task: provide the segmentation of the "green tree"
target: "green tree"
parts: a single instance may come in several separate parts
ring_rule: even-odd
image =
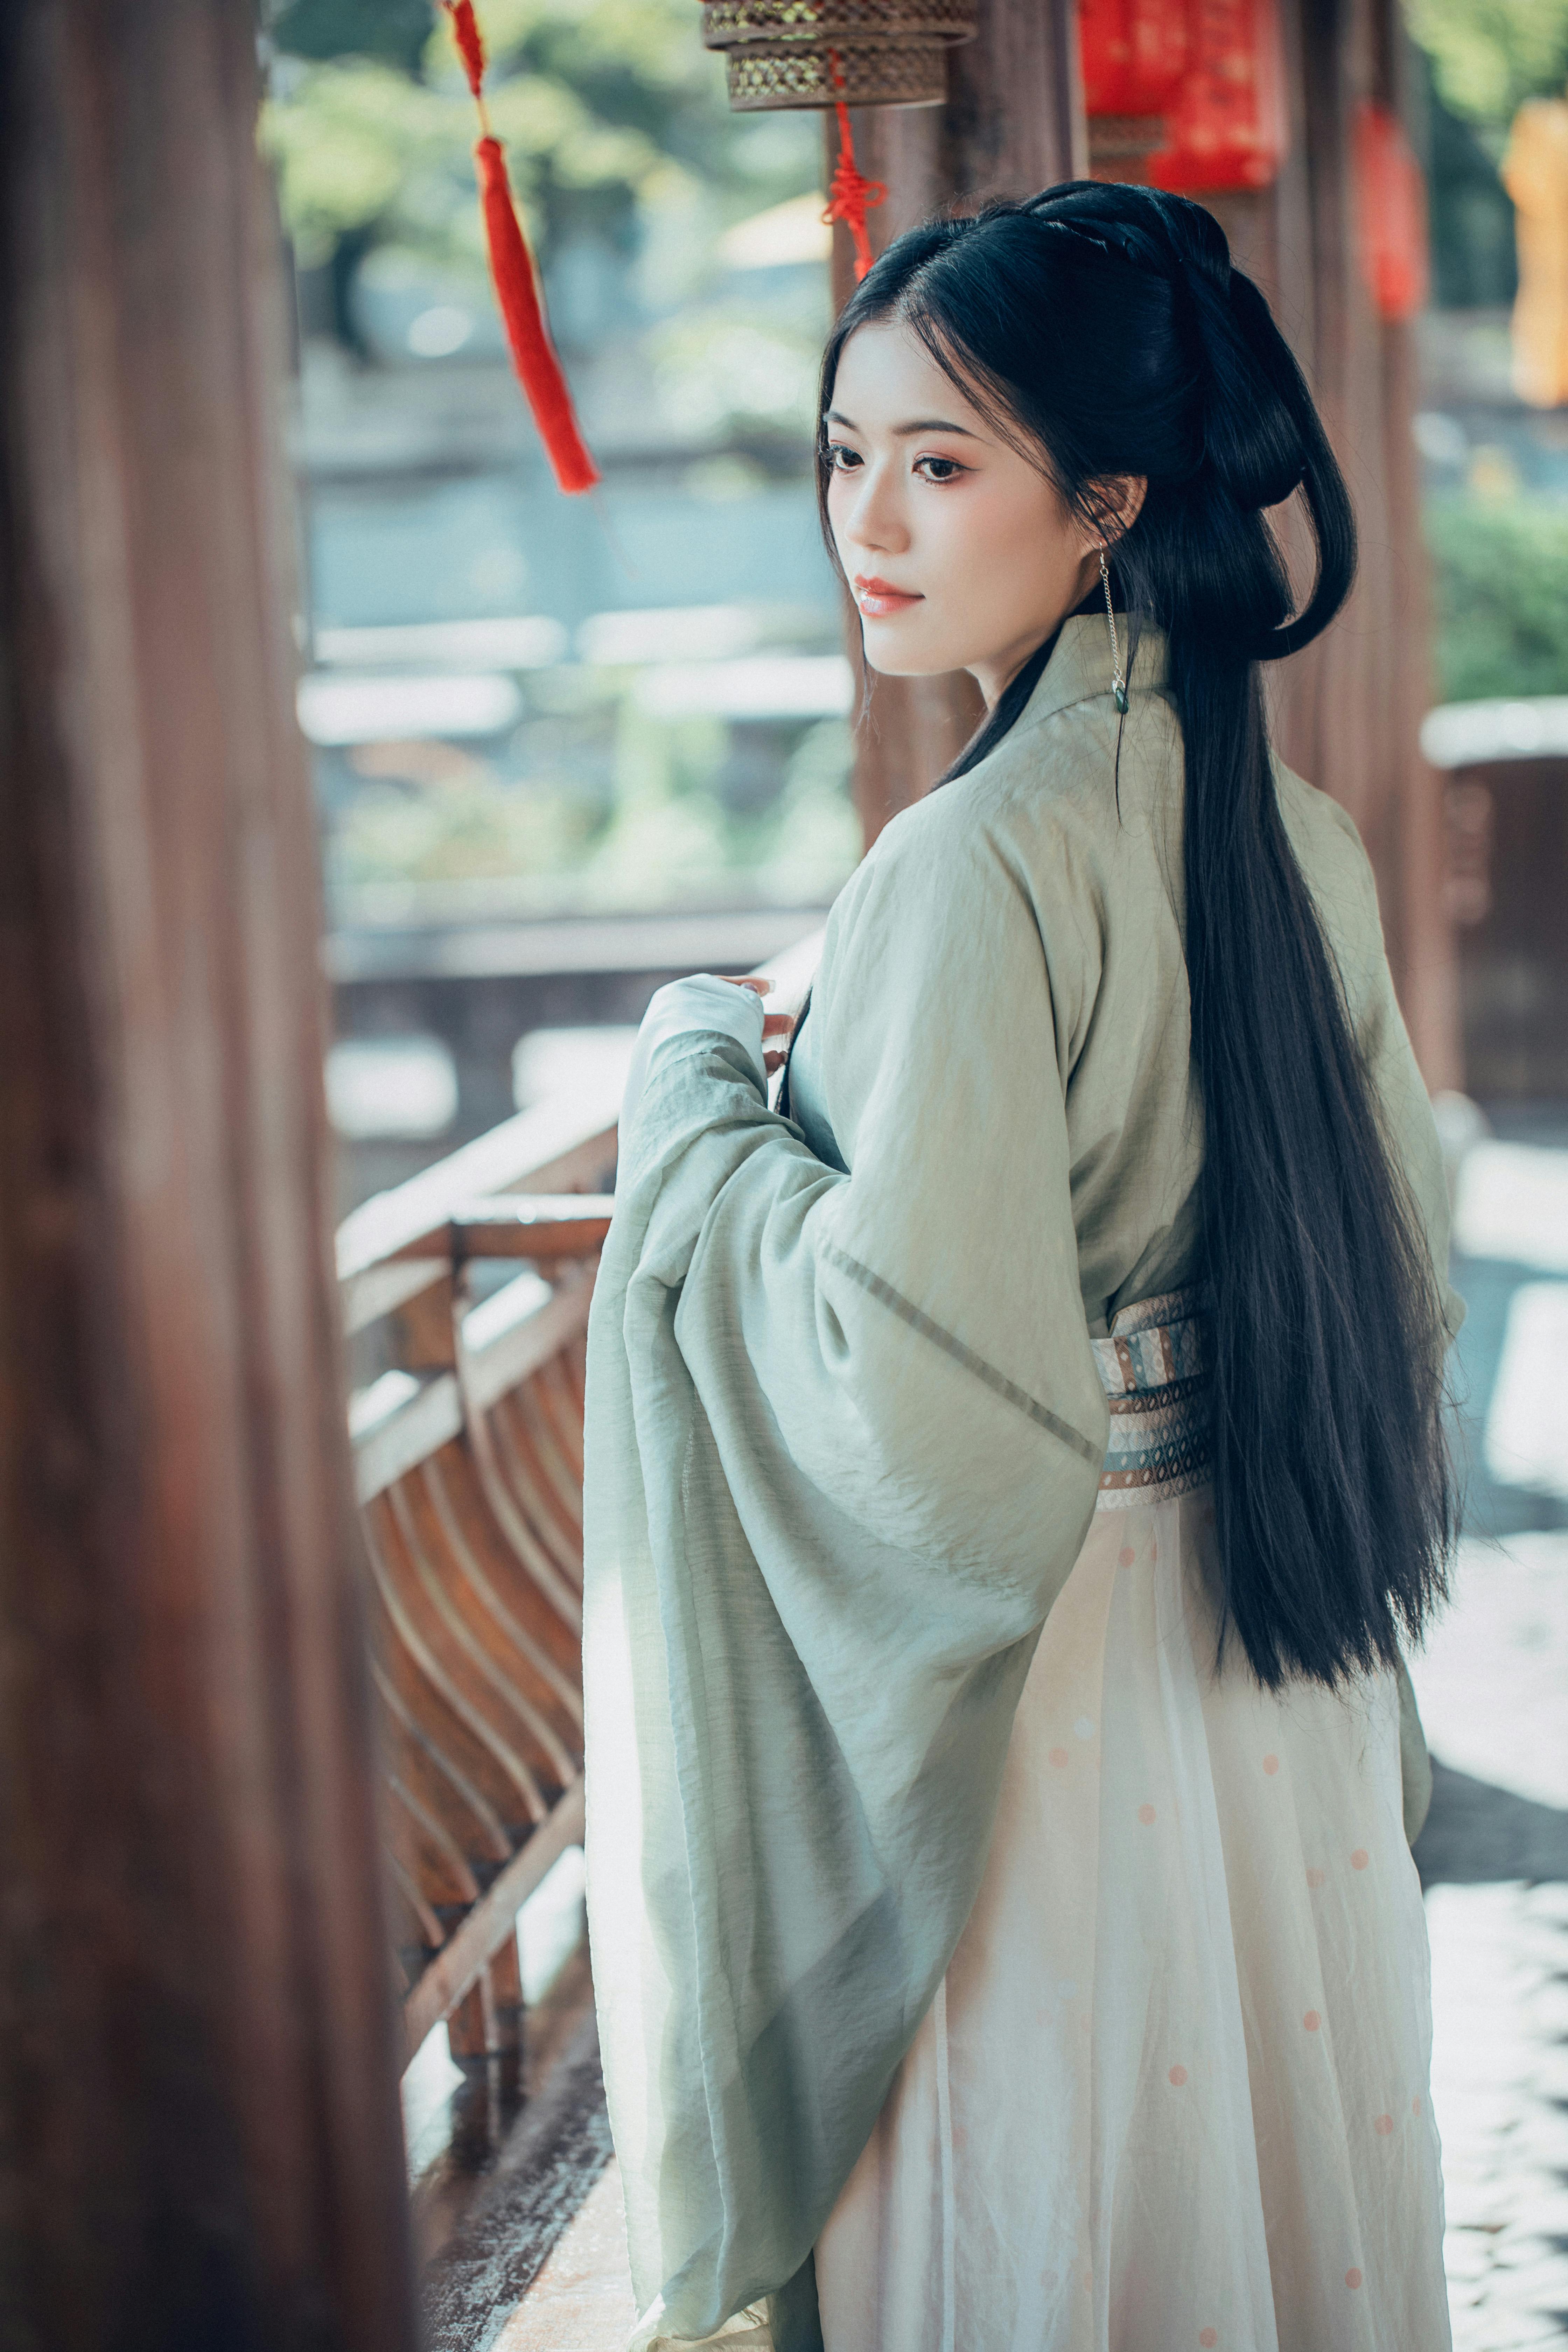
[[[358,55],[391,61],[411,73],[418,68],[431,30],[431,0],[283,0],[270,11],[270,33],[279,48],[299,57],[320,59]]]
[[[1560,93],[1568,79],[1568,0],[1406,0],[1406,20],[1413,37],[1432,61],[1436,89],[1446,108],[1462,120],[1488,126],[1499,142],[1520,105],[1529,97]]]
[[[694,0],[479,0],[478,12],[491,63],[486,91],[496,132],[506,142],[512,180],[543,257],[570,236],[589,233],[614,245],[631,241],[641,215],[701,192],[715,193],[731,218],[798,191],[800,145],[769,140],[769,127],[729,115],[720,60],[702,47]],[[273,93],[264,115],[263,140],[278,168],[283,211],[303,268],[329,267],[347,240],[354,255],[391,242],[459,271],[479,268],[483,251],[473,196],[473,107],[441,12],[427,0],[289,0],[272,16]]]
[[[1516,496],[1489,500],[1468,492],[1428,499],[1425,520],[1433,562],[1436,627],[1436,648],[1439,699],[1455,701],[1568,692],[1568,640],[1563,625],[1568,608],[1568,513],[1558,504]]]

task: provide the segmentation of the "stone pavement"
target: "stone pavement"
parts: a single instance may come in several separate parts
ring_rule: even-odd
[[[1568,1803],[1564,1691],[1568,1689],[1568,1536],[1514,1538],[1506,1553],[1467,1544],[1458,1565],[1457,1603],[1413,1672],[1437,1765],[1433,1817],[1419,1844],[1433,1959],[1434,2037],[1433,2107],[1443,2143],[1447,2227],[1446,2248],[1456,2352],[1500,2352],[1568,2342]]]
[[[490,2352],[622,2352],[637,2318],[627,2262],[622,2200],[617,2169],[613,2158],[575,2219],[556,2246],[533,2285],[495,2340]]]
[[[1434,2111],[1443,2140],[1447,2226],[1446,2247],[1456,2352],[1498,2352],[1568,2343],[1568,1124],[1561,1112],[1499,1118],[1500,1138],[1469,1151],[1458,1171],[1454,1278],[1470,1310],[1457,1354],[1468,1462],[1467,1538],[1457,1564],[1454,1603],[1412,1669],[1436,1768],[1433,1813],[1418,1846],[1434,1963]]]

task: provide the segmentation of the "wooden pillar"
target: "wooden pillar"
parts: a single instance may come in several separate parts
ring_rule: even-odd
[[[1360,580],[1344,614],[1324,639],[1267,675],[1275,740],[1286,761],[1345,803],[1361,829],[1375,870],[1393,970],[1423,1074],[1434,1088],[1460,1083],[1455,953],[1444,898],[1441,791],[1419,752],[1418,729],[1429,699],[1429,624],[1417,467],[1411,429],[1416,397],[1414,328],[1379,319],[1360,270],[1352,135],[1357,101],[1373,97],[1398,110],[1402,95],[1400,32],[1393,0],[1280,0],[1291,137],[1282,173],[1266,192],[1204,198],[1225,227],[1236,261],[1262,285],[1314,391],[1352,490],[1361,540]],[[1278,517],[1296,579],[1305,586],[1313,556],[1298,501]]]
[[[1388,862],[1385,911],[1394,975],[1416,1056],[1430,1088],[1459,1088],[1465,1082],[1457,943],[1447,892],[1445,783],[1421,754],[1418,730],[1432,699],[1432,617],[1414,419],[1420,403],[1415,329],[1410,320],[1380,322],[1382,449],[1393,560],[1389,587],[1391,617],[1397,635],[1389,707],[1394,731],[1393,760],[1394,855]],[[1410,49],[1395,0],[1373,0],[1373,96],[1407,120]]]
[[[277,444],[282,291],[270,198],[256,164],[257,60],[250,0],[9,0],[0,23],[0,2336],[58,2351],[412,2352],[393,2005],[378,1885],[353,1510],[329,1255],[318,885],[310,788],[291,714],[290,534]]]
[[[875,250],[943,207],[969,211],[993,196],[1022,196],[1087,172],[1087,149],[1078,65],[1076,12],[1071,0],[978,0],[976,37],[950,53],[948,105],[942,109],[855,109],[851,121],[860,169],[887,184],[889,199],[868,217]],[[867,700],[858,614],[846,601],[846,634],[865,707],[858,740],[854,791],[868,847],[895,812],[922,795],[964,744],[984,713],[979,691],[966,673],[923,678],[875,677]],[[853,251],[842,224],[836,227],[832,272],[835,309],[841,309],[854,287]],[[837,155],[836,120],[826,117],[828,175]]]

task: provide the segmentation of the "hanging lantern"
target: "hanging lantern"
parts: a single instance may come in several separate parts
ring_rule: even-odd
[[[725,52],[730,107],[742,111],[832,108],[837,119],[838,150],[825,219],[844,221],[853,240],[856,278],[864,278],[873,261],[865,215],[886,198],[886,188],[857,169],[848,109],[853,106],[934,106],[946,102],[948,47],[973,37],[975,0],[703,0],[703,38],[708,47]]]
[[[1285,79],[1276,0],[1192,0],[1189,65],[1168,118],[1166,143],[1149,159],[1148,176],[1152,184],[1184,194],[1265,188],[1276,178],[1288,147]]]
[[[703,37],[707,46],[726,54],[730,105],[740,111],[879,105],[941,105],[945,100],[947,47],[973,37],[975,0],[703,0]]]
[[[1364,102],[1357,108],[1354,129],[1359,248],[1363,275],[1380,316],[1390,321],[1408,320],[1424,306],[1428,290],[1429,270],[1426,194],[1423,174],[1399,119],[1384,105]]]
[[[1079,25],[1086,112],[1090,119],[1163,117],[1179,89],[1189,58],[1188,8],[1184,0],[1079,0]]]
[[[1144,176],[1147,157],[1165,142],[1165,115],[1178,96],[1189,57],[1188,0],[1079,0],[1079,28],[1091,175],[1104,180],[1139,180]]]

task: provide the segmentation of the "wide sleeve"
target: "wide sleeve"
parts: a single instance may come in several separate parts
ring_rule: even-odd
[[[1094,1506],[1108,1418],[1081,1306],[1068,1181],[1062,1041],[1082,1031],[1077,963],[1043,920],[1017,860],[954,792],[895,821],[836,908],[810,1018],[843,1170],[826,1168],[773,1111],[734,1041],[690,1031],[658,1047],[630,1134],[590,1326],[585,1618],[591,1918],[610,2112],[626,2181],[635,2282],[649,2342],[700,2338],[744,2308],[766,2305],[779,2347],[811,2345],[809,2253],[942,1973],[977,1890],[1014,1710],[1042,1620],[1076,1559]]]

